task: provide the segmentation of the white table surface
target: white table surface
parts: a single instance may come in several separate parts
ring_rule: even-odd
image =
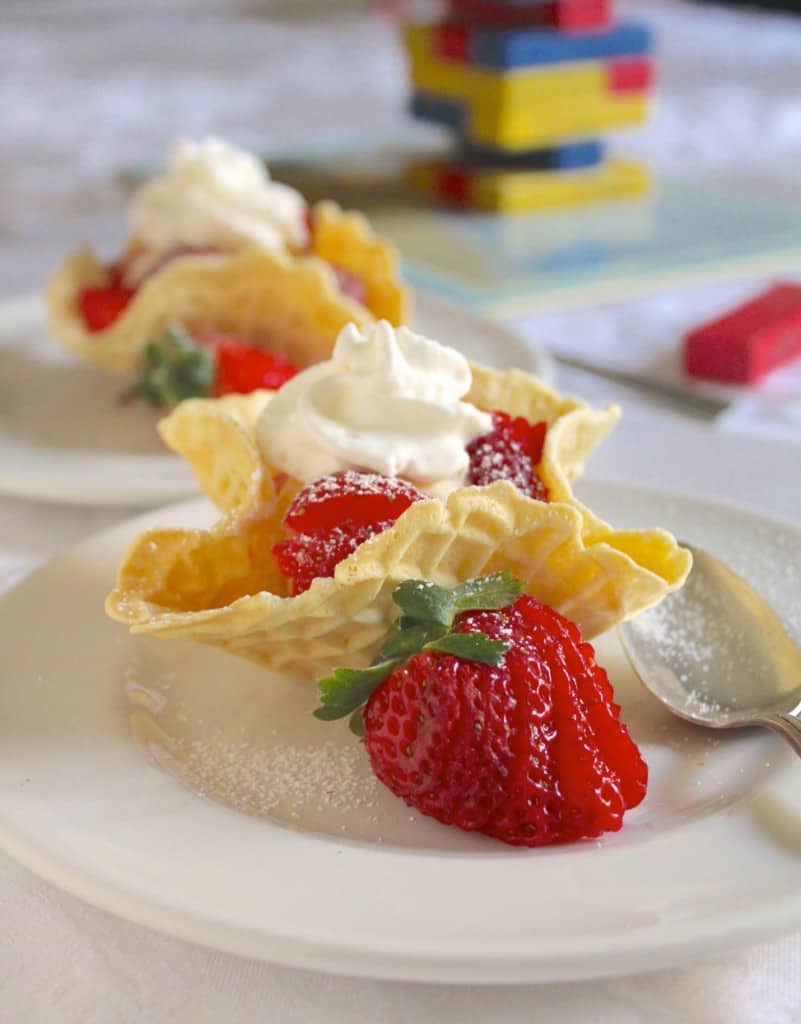
[[[157,162],[167,141],[177,132],[216,131],[249,143],[279,136],[285,143],[304,141],[304,111],[315,110],[331,138],[357,124],[377,132],[399,122],[404,76],[390,26],[377,20],[335,27],[271,25],[264,21],[221,21],[214,15],[131,18],[119,3],[113,16],[77,14],[0,16],[0,53],[5,63],[4,144],[0,152],[0,294],[32,289],[68,246],[85,234],[100,242],[119,237],[122,193],[110,183],[110,173],[132,161]],[[194,947],[121,921],[61,893],[0,855],[0,1021],[52,1024],[259,1022],[439,1022],[668,1022],[778,1024],[799,1020],[801,1001],[801,934],[727,957],[724,961],[607,981],[503,989],[410,985],[335,978],[256,963]],[[640,143],[658,168],[692,160],[700,176],[732,169],[752,177],[774,173],[778,187],[798,173],[801,156],[801,103],[797,95],[801,22],[702,10],[667,2],[641,5],[657,21],[662,37],[664,95],[655,127]],[[622,425],[593,461],[591,475],[744,504],[774,515],[801,520],[801,439],[768,440],[769,420],[711,427],[647,405],[639,395],[594,378],[571,372],[560,383],[596,401],[623,400],[627,414]],[[123,517],[127,511],[66,508],[0,498],[0,589],[63,547]],[[545,337],[627,319],[625,304],[598,309],[592,319],[581,309],[530,317],[522,324],[532,337]],[[674,294],[688,317],[710,301],[706,286]],[[351,43],[337,74],[322,74],[333,42]],[[660,299],[643,300],[652,324],[659,320]],[[158,95],[145,109],[131,97]]]

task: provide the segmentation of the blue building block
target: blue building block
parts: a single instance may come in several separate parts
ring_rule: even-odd
[[[625,56],[632,57],[647,54],[652,48],[652,34],[645,25],[634,22],[621,22],[607,31],[571,34],[539,29],[470,29],[468,47],[470,64],[502,70],[571,61],[602,60]]]
[[[604,155],[604,148],[600,141],[588,140],[559,146],[522,151],[508,152],[499,148],[463,142],[456,162],[472,165],[477,164],[488,169],[553,170],[573,170],[595,166],[603,161]]]
[[[464,114],[464,108],[461,102],[442,98],[429,93],[417,92],[412,95],[409,108],[412,115],[418,118],[441,124],[463,134]]]

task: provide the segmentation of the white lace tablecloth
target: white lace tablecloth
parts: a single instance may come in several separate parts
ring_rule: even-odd
[[[110,175],[131,162],[155,163],[174,134],[214,131],[253,145],[306,143],[311,122],[329,139],[359,129],[381,135],[402,125],[403,70],[391,25],[379,18],[275,26],[262,18],[157,12],[134,16],[135,4],[69,4],[63,9],[33,1],[0,13],[4,74],[3,145],[0,149],[0,291],[7,294],[36,286],[67,246],[85,234],[106,243],[120,237],[121,192]],[[607,981],[512,988],[419,986],[335,978],[256,963],[191,946],[113,918],[43,883],[0,855],[0,1021],[52,1024],[207,1024],[251,1022],[381,1024],[491,1020],[500,1024],[524,1022],[697,1022],[701,1024],[783,1024],[799,1020],[801,1001],[801,937],[794,936],[707,964]],[[699,175],[770,176],[777,189],[797,187],[801,150],[801,22],[667,3],[639,4],[655,21],[662,37],[663,97],[654,129],[637,143],[660,168],[694,167]],[[561,382],[597,402],[619,397],[627,407],[626,421],[593,462],[593,475],[738,502],[801,521],[801,448],[791,441],[768,441],[763,429],[716,430],[648,406],[639,395],[575,372]],[[0,498],[0,588],[4,588],[52,553],[126,515],[125,510],[84,510]],[[526,329],[544,339],[588,331],[599,343],[636,315],[655,332],[713,301],[715,293],[702,288],[598,310],[543,314],[526,319]]]

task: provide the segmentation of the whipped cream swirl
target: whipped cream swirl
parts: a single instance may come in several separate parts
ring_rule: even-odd
[[[180,140],[171,148],[165,173],[144,184],[134,196],[130,212],[132,232],[153,259],[173,250],[184,248],[227,250],[251,243],[275,252],[302,246],[307,242],[306,205],[300,193],[288,186],[272,181],[262,162],[255,157],[218,139],[207,138],[200,141]]]
[[[469,442],[491,429],[491,416],[460,400],[470,389],[471,373],[467,360],[459,353],[403,327],[395,329],[384,320],[361,330],[351,323],[340,332],[331,360],[311,367],[284,385],[262,412],[256,428],[257,441],[268,463],[304,483],[326,474],[352,469],[402,477],[441,499],[463,483],[469,460],[465,449]]]

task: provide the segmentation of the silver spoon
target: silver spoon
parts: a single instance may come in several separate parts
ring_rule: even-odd
[[[772,608],[736,573],[708,552],[683,544],[693,552],[694,566],[684,587],[656,607],[619,627],[619,635],[631,665],[646,687],[675,714],[694,723],[713,728],[763,726],[781,734],[801,756],[801,652]]]

